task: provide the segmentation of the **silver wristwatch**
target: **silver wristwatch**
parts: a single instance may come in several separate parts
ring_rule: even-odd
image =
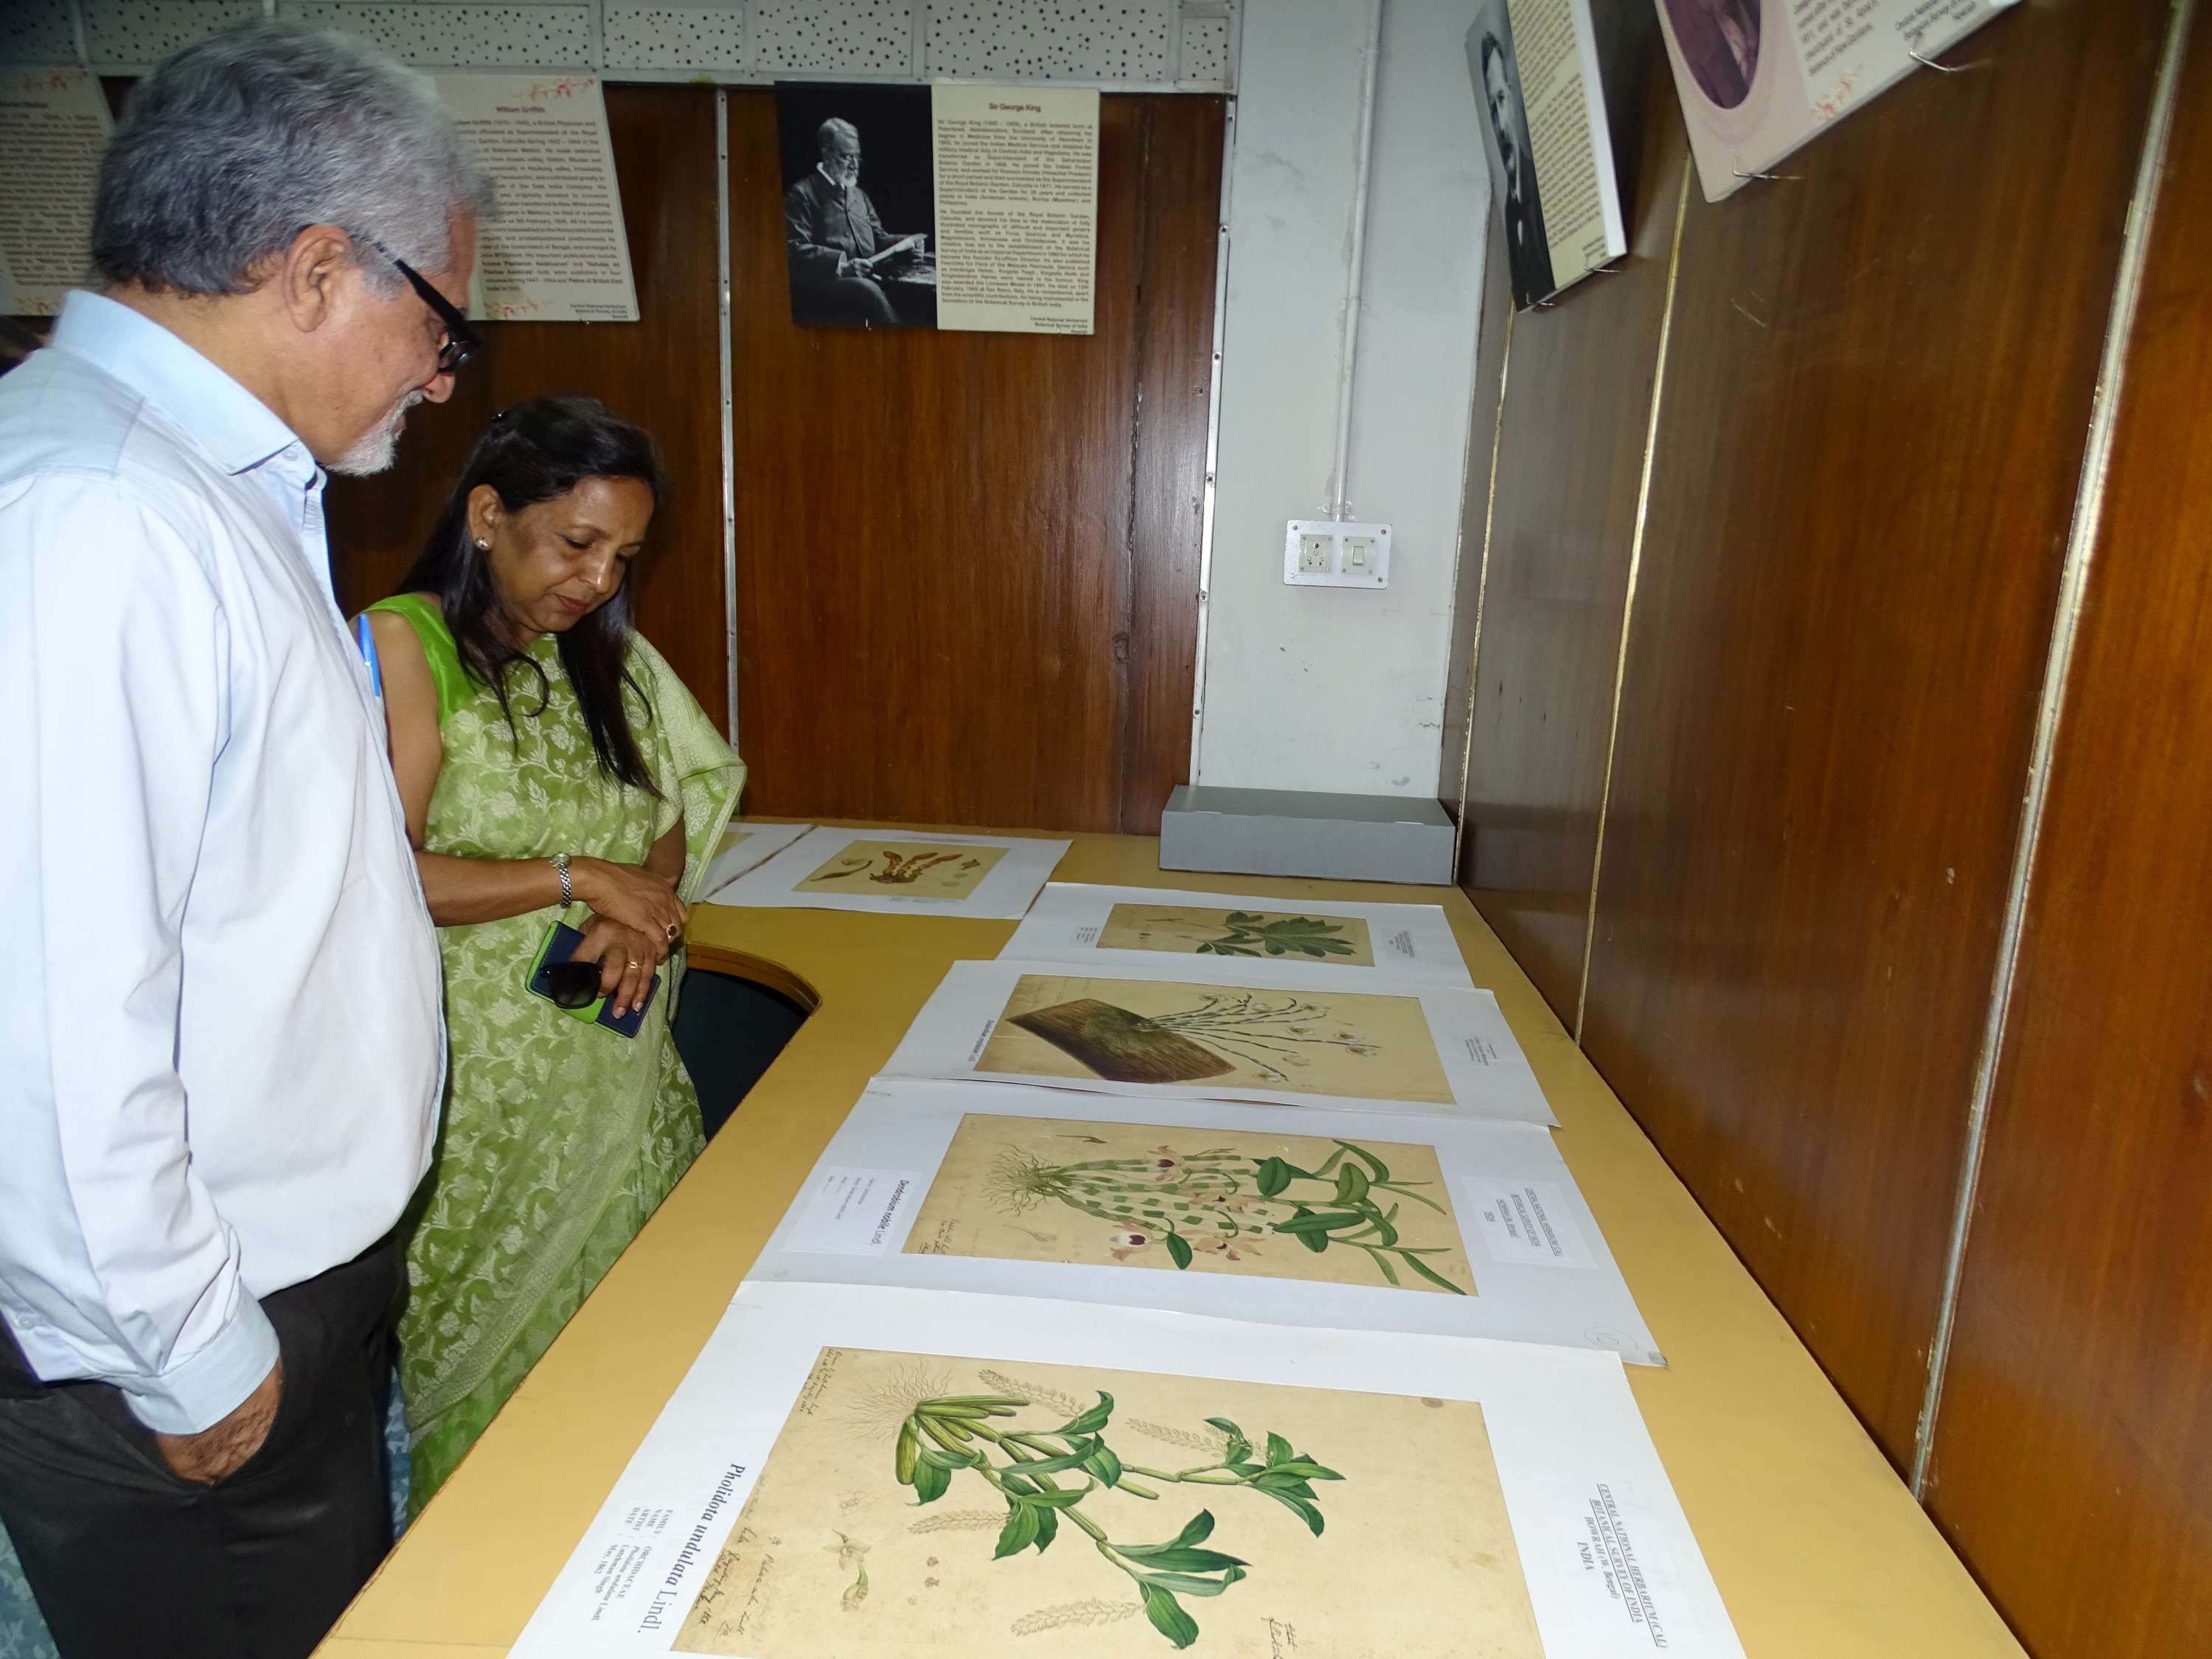
[[[566,906],[573,902],[573,891],[569,865],[569,855],[565,852],[553,854],[548,861],[555,870],[560,884],[562,904]]]

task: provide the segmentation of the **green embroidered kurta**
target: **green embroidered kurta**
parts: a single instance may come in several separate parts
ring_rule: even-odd
[[[525,979],[558,907],[492,922],[441,927],[450,1058],[443,1121],[431,1174],[410,1212],[408,1302],[399,1323],[401,1379],[410,1425],[411,1502],[419,1510],[702,1147],[700,1108],[668,1030],[681,974],[680,951],[661,967],[662,986],[635,1039],[578,1020],[526,989]],[[529,647],[550,686],[541,710],[536,677],[518,665],[508,671],[513,730],[491,689],[466,675],[435,605],[420,595],[404,595],[375,606],[405,617],[422,641],[438,690],[443,758],[425,823],[427,851],[491,860],[541,859],[559,852],[635,865],[682,816],[687,855],[678,896],[690,902],[735,805],[744,769],[656,650],[634,635],[629,669],[647,698],[628,695],[631,728],[663,799],[622,784],[602,770],[551,636]]]

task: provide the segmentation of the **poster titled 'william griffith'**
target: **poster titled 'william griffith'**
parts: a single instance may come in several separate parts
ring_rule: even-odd
[[[801,82],[777,85],[784,218],[793,321],[808,325],[1078,334],[1093,332],[1097,228],[1098,98],[1096,90],[942,83],[931,87]]]

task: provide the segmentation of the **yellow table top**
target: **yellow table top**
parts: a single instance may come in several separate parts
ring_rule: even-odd
[[[1479,985],[1493,989],[1560,1121],[1557,1140],[1671,1366],[1627,1370],[1650,1431],[1750,1659],[2020,1659],[2022,1651],[1806,1351],[1458,890],[1160,872],[1152,838],[1083,836],[1056,872],[1059,880],[1245,892],[1310,903],[1331,897],[1443,904]],[[829,1139],[953,959],[995,957],[1014,923],[874,914],[698,907],[691,921],[694,962],[727,969],[732,951],[781,968],[818,994],[819,1007],[528,1378],[319,1650],[337,1659],[485,1659],[507,1652],[695,1356]]]

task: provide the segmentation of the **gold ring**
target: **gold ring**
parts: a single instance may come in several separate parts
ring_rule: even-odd
[[[665,931],[666,939],[672,943],[678,938],[681,930],[678,925],[672,923],[667,925]]]
[[[629,969],[635,971],[641,965],[638,958],[629,958],[627,963]]]

